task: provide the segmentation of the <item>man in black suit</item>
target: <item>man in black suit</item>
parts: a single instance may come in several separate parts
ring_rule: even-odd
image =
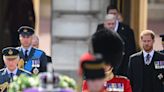
[[[23,26],[18,29],[19,35],[19,37],[21,45],[22,46],[18,47],[18,49],[20,52],[20,56],[22,59],[22,61],[20,61],[19,66],[19,67],[23,67],[26,70],[34,74],[38,74],[40,72],[45,72],[47,68],[47,58],[44,52],[43,51],[36,48],[33,48],[32,45],[32,37],[34,33],[34,29],[28,26]]]
[[[26,71],[23,69],[19,69],[17,65],[20,59],[19,55],[19,51],[13,47],[7,47],[2,50],[2,51],[4,63],[5,63],[6,67],[0,70],[0,86],[1,92],[7,92],[7,90],[6,90],[8,86],[8,84],[12,82],[13,81],[13,77],[16,76],[20,76],[18,75],[24,74],[30,76],[31,74],[30,72]]]
[[[153,49],[153,45],[155,40],[155,36],[154,32],[150,30],[145,30],[147,31],[143,31],[140,36],[141,42],[141,43],[143,50],[130,56],[129,63],[128,76],[131,82],[133,92],[164,92],[163,88],[162,88],[164,76],[164,55],[158,52]]]
[[[102,29],[104,28],[108,28],[106,29],[112,30],[116,32],[120,35],[124,42],[125,52],[122,62],[119,68],[118,69],[118,73],[116,74],[120,75],[127,76],[127,72],[128,66],[129,56],[136,52],[136,47],[134,35],[133,31],[129,26],[122,23],[118,21],[119,12],[116,6],[111,6],[113,5],[107,7],[107,14],[105,18],[104,23],[98,25],[97,27],[97,31]]]

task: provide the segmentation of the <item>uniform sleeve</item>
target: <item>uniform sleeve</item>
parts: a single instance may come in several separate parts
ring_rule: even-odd
[[[130,85],[130,80],[127,79],[125,82],[125,92],[132,92],[131,83]]]
[[[82,92],[86,92],[84,91],[88,90],[87,84],[86,80],[83,80],[82,88]]]
[[[131,61],[132,63],[131,59],[132,61],[132,57],[129,58],[128,68],[128,72],[127,75],[128,73],[128,77],[131,81],[132,77],[132,68]]]

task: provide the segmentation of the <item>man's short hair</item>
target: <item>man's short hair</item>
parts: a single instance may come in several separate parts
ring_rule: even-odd
[[[115,11],[116,9],[118,13],[119,11],[117,7],[118,6],[113,5],[109,5],[107,8],[106,14],[107,13],[108,15],[109,10],[115,9]]]
[[[155,33],[151,30],[145,30],[141,32],[140,37],[142,40],[143,36],[147,35],[151,35],[151,36],[154,41],[155,37]]]
[[[105,19],[106,20],[116,20],[116,16],[112,14],[106,14]]]

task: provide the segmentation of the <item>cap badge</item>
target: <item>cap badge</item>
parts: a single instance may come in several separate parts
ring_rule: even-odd
[[[24,29],[23,32],[28,32],[28,30],[26,29]]]
[[[8,53],[10,55],[14,54],[12,53],[14,52],[10,49]]]

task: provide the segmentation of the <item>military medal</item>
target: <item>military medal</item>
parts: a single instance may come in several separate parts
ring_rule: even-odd
[[[155,61],[154,63],[155,69],[164,69],[164,61]]]
[[[124,92],[124,84],[122,83],[107,83],[106,86],[106,90],[110,92],[112,91],[123,92]]]
[[[159,79],[161,80],[163,78],[163,74],[161,72],[158,76]]]
[[[39,59],[34,59],[32,63],[32,67],[34,67],[33,72],[34,74],[38,74],[39,72],[38,67],[40,67],[40,63]]]
[[[35,67],[33,70],[34,75],[35,74],[38,74],[39,72],[39,70]]]

